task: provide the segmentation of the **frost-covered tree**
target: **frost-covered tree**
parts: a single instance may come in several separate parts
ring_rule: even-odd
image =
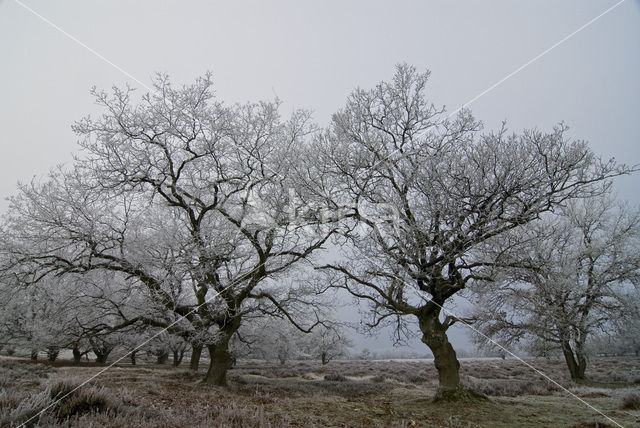
[[[625,318],[622,323],[617,323],[604,330],[595,331],[591,336],[590,340],[588,340],[586,348],[589,355],[601,355],[608,356],[631,355],[640,356],[640,318],[636,312],[636,318],[631,319]],[[639,310],[636,306],[636,311]]]
[[[166,363],[170,354],[172,355],[172,365],[176,367],[180,365],[188,346],[188,342],[182,337],[161,331],[158,332],[151,330],[153,337],[146,346],[148,352],[156,356],[158,365]]]
[[[400,65],[391,81],[381,83],[371,90],[357,89],[350,95],[344,108],[335,113],[329,129],[318,142],[315,154],[319,167],[308,174],[309,188],[325,199],[328,208],[339,211],[349,227],[343,233],[344,258],[322,267],[331,274],[332,286],[344,289],[370,305],[371,327],[390,321],[402,329],[404,316],[413,317],[417,322],[424,342],[434,355],[442,396],[455,398],[462,395],[456,354],[447,337],[447,330],[457,319],[443,313],[443,308],[455,294],[468,287],[482,287],[488,278],[483,272],[499,261],[484,250],[486,243],[526,224],[565,201],[590,195],[596,184],[609,177],[630,172],[629,168],[597,159],[585,142],[568,140],[566,126],[560,124],[550,132],[530,130],[510,135],[505,127],[494,132],[481,133],[481,124],[465,109],[449,120],[441,109],[428,102],[425,96],[428,73],[420,73],[409,65]]]
[[[352,342],[347,336],[339,324],[334,323],[328,324],[317,327],[303,339],[303,348],[306,354],[312,358],[318,360],[324,365],[335,359],[341,358],[345,358],[349,356],[349,348],[353,346]]]
[[[304,350],[303,345],[306,335],[286,319],[274,318],[267,316],[254,316],[247,320],[241,328],[236,340],[233,345],[234,353],[236,357],[255,359],[262,359],[266,361],[276,361],[283,365],[290,360],[297,359],[304,356]]]
[[[3,310],[0,316],[0,331],[4,339],[11,347],[36,351],[46,351],[50,360],[55,360],[61,349],[71,349],[74,353],[74,361],[78,362],[81,356],[90,351],[87,340],[93,333],[91,322],[103,318],[106,314],[97,308],[91,307],[83,296],[76,296],[73,278],[58,278],[52,277],[42,281],[39,287],[24,287],[12,281],[9,276],[9,281],[0,287]]]
[[[571,201],[556,213],[495,244],[496,249],[503,252],[502,261],[510,266],[502,269],[495,282],[476,295],[478,327],[487,335],[508,343],[525,342],[537,349],[545,347],[549,350],[562,351],[572,379],[583,380],[587,366],[587,346],[593,334],[598,332],[631,329],[633,319],[638,320],[638,309],[628,297],[634,288],[640,286],[640,212],[615,201],[607,195],[576,201]]]
[[[47,276],[107,272],[116,275],[125,305],[113,305],[113,311],[122,317],[121,328],[141,322],[185,337],[191,335],[199,346],[207,346],[211,362],[204,382],[224,385],[232,360],[227,346],[246,315],[265,302],[282,312],[287,310],[262,283],[287,271],[323,245],[333,231],[296,221],[290,195],[297,183],[291,180],[307,135],[314,129],[306,112],[297,110],[286,121],[280,118],[277,101],[227,106],[214,98],[209,76],[197,80],[194,84],[175,89],[163,75],[156,79],[154,92],[134,103],[131,90],[93,93],[105,112],[100,118],[85,118],[73,127],[82,140],[83,154],[70,169],[53,171],[46,181],[23,185],[11,202],[6,227],[12,246],[11,263],[21,266],[20,281],[35,285]],[[127,291],[135,298],[134,306],[146,301],[148,311],[130,310]],[[318,321],[311,315],[305,329]],[[108,304],[110,292],[101,296]]]

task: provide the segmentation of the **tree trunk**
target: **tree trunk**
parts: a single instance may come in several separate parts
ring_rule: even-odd
[[[81,361],[82,354],[79,348],[75,347],[72,349],[73,359],[73,364],[75,365],[79,365]]]
[[[192,349],[189,366],[189,370],[196,372],[198,372],[200,359],[203,347],[202,345],[192,345]]]
[[[583,352],[578,349],[574,352],[569,342],[562,342],[562,349],[570,374],[572,380],[577,381],[581,381],[585,379],[585,374],[587,363],[586,358]]]
[[[447,328],[439,321],[439,311],[434,311],[419,316],[419,324],[422,334],[422,342],[426,344],[434,355],[434,363],[438,372],[439,382],[439,390],[435,399],[457,400],[463,396],[463,389],[460,383],[459,369],[460,365],[457,359],[456,353],[449,341],[446,332]]]
[[[31,350],[30,357],[31,360],[37,360],[38,356],[38,350]]]
[[[322,352],[321,355],[321,361],[322,365],[326,365],[329,361],[328,362],[328,357],[326,352]]]
[[[208,370],[203,381],[203,383],[211,384],[221,386],[227,386],[227,381],[226,377],[227,371],[233,366],[233,360],[228,349],[228,340],[225,340],[215,345],[207,345],[210,356],[210,362]]]
[[[225,324],[219,329],[222,334],[222,338],[214,345],[207,345],[210,356],[210,363],[206,374],[203,383],[211,384],[221,386],[227,386],[227,372],[235,363],[235,358],[229,353],[229,342],[240,326],[241,320],[241,316],[231,316],[225,320]]]
[[[156,353],[157,359],[157,364],[166,364],[168,360],[169,355],[168,352],[164,351],[162,351],[157,354]]]
[[[179,350],[173,350],[173,358],[172,363],[174,367],[178,367],[181,363],[184,356],[185,349],[181,349]]]
[[[111,351],[111,349],[104,348],[100,349],[94,348],[93,351],[96,356],[96,363],[98,363],[102,364],[106,363],[109,355]]]
[[[49,362],[55,362],[59,354],[59,348],[55,347],[49,347],[47,350],[47,358]]]
[[[130,360],[132,365],[136,365],[136,355],[138,351],[136,350],[135,350],[130,353]]]

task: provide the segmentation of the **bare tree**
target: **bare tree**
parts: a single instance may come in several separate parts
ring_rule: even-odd
[[[328,208],[340,211],[350,227],[343,231],[345,258],[322,266],[323,271],[331,273],[331,286],[344,289],[370,304],[371,328],[392,321],[400,331],[407,327],[402,318],[408,315],[417,319],[424,343],[432,350],[438,372],[441,396],[455,398],[462,395],[456,354],[447,337],[447,329],[459,319],[443,315],[443,307],[453,295],[470,286],[479,287],[492,278],[485,276],[486,267],[499,262],[483,250],[486,242],[532,221],[562,202],[597,192],[595,185],[608,177],[630,172],[630,168],[602,161],[593,155],[585,142],[570,142],[566,136],[567,127],[561,124],[548,134],[532,129],[519,135],[507,133],[505,126],[496,132],[480,133],[481,125],[466,109],[450,120],[424,98],[429,73],[418,73],[412,66],[400,65],[391,81],[381,83],[371,90],[358,89],[350,95],[345,107],[334,115],[330,128],[318,142],[315,156],[320,166],[308,174],[309,188],[325,199]]]
[[[596,331],[590,335],[586,348],[589,355],[619,356],[624,355],[631,355],[640,356],[640,317],[637,317],[638,312],[636,312],[636,317],[629,320],[625,318],[625,322],[610,326],[610,328]],[[640,310],[636,305],[635,310]]]
[[[315,359],[319,360],[324,365],[335,359],[348,357],[349,353],[349,348],[353,346],[352,342],[341,328],[340,324],[336,323],[320,326],[316,328],[304,339],[303,348],[308,355]]]
[[[152,331],[154,334],[153,340],[149,343],[148,347],[152,354],[157,356],[157,364],[166,364],[170,352],[172,355],[172,365],[177,368],[181,363],[188,345],[184,338],[179,336],[162,332],[157,333]]]
[[[233,345],[234,355],[245,358],[263,359],[267,361],[277,361],[281,364],[285,364],[289,360],[309,357],[310,343],[310,338],[333,323],[324,320],[328,317],[323,313],[318,314],[323,324],[316,326],[312,331],[307,332],[297,326],[286,317],[277,312],[277,308],[271,307],[264,307],[258,311],[246,317],[246,321],[241,328]],[[311,302],[307,300],[303,303],[297,302],[293,305],[280,295],[277,302],[284,302],[287,306],[287,313],[296,314],[295,319],[302,319],[305,308],[311,305],[317,308],[321,308],[323,304],[316,302]]]
[[[263,300],[284,314],[287,310],[261,282],[283,273],[321,247],[333,232],[293,221],[287,199],[295,183],[289,180],[305,138],[313,129],[307,112],[297,111],[286,122],[279,118],[277,101],[227,107],[213,98],[209,76],[199,79],[192,85],[174,89],[165,76],[158,76],[154,94],[144,95],[139,103],[132,102],[132,91],[93,92],[106,113],[99,119],[87,118],[74,125],[85,153],[71,169],[54,171],[46,182],[21,186],[21,192],[12,200],[7,228],[14,243],[10,256],[14,264],[22,266],[19,278],[26,283],[36,283],[48,275],[83,274],[97,271],[114,273],[126,287],[121,289],[126,305],[119,305],[105,292],[102,297],[122,319],[119,328],[141,323],[162,328],[208,348],[211,360],[204,382],[224,385],[232,361],[228,346],[246,314],[256,310]],[[143,297],[150,309],[144,313],[131,309],[127,291],[136,299]],[[311,314],[300,328],[309,329],[319,321]]]
[[[614,201],[608,195],[568,203],[564,209],[540,222],[533,224],[524,231],[520,230],[516,239],[508,239],[502,242],[516,241],[520,244],[506,250],[501,257],[513,267],[503,269],[494,283],[477,295],[479,326],[484,333],[509,343],[532,341],[534,345],[540,341],[551,349],[563,352],[572,380],[584,380],[587,364],[586,344],[594,332],[616,329],[616,325],[623,329],[634,319],[638,319],[637,309],[628,300],[629,288],[640,285],[640,213]],[[505,245],[495,244],[499,249]]]
[[[79,318],[99,318],[98,310],[92,310],[92,315],[78,312],[81,305],[78,298],[72,295],[71,281],[67,278],[49,278],[37,287],[21,287],[12,282],[0,285],[0,292],[3,310],[0,316],[0,334],[3,338],[3,342],[9,346],[34,350],[46,350],[50,360],[55,361],[61,349],[70,348],[82,353],[79,348],[86,345],[87,331],[78,321]]]

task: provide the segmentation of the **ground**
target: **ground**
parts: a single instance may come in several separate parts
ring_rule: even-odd
[[[311,361],[291,362],[283,365],[253,361],[241,361],[229,374],[230,384],[228,389],[200,384],[202,373],[194,374],[183,368],[156,365],[144,360],[137,367],[122,363],[108,369],[86,385],[64,397],[77,386],[103,370],[105,366],[85,363],[77,368],[64,361],[48,364],[15,357],[1,357],[0,367],[0,423],[3,427],[17,425],[32,417],[27,426],[60,426],[183,427],[236,426],[240,427],[323,426],[348,427],[384,426],[399,427],[577,427],[640,426],[640,408],[623,408],[623,400],[640,392],[640,358],[593,358],[587,374],[592,378],[581,385],[568,381],[562,361],[539,359],[526,360],[570,391],[566,391],[517,360],[461,360],[461,372],[465,385],[489,396],[461,403],[431,402],[436,386],[436,374],[431,361],[334,361],[325,366]],[[51,406],[43,415],[37,415],[46,406]]]

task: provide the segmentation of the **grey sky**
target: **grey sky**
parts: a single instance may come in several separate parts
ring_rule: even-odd
[[[405,62],[433,71],[429,89],[433,101],[454,110],[618,1],[415,1],[235,1],[105,1],[101,2],[24,0],[24,3],[147,85],[155,71],[168,72],[175,83],[187,83],[208,70],[213,72],[218,95],[227,102],[256,100],[278,96],[285,102],[283,112],[299,107],[314,109],[316,120],[323,125],[355,86],[369,87],[392,75],[394,63]],[[571,137],[589,140],[596,154],[640,164],[640,1],[629,0],[472,104],[472,111],[491,129],[507,118],[509,128],[515,131],[534,126],[546,130],[562,119],[571,127]],[[45,174],[53,165],[70,161],[77,144],[69,125],[74,121],[97,110],[88,89],[136,83],[11,0],[0,1],[0,160],[0,212],[8,207],[4,198],[14,192],[16,182]],[[640,204],[639,175],[618,179],[616,187],[621,197]]]

